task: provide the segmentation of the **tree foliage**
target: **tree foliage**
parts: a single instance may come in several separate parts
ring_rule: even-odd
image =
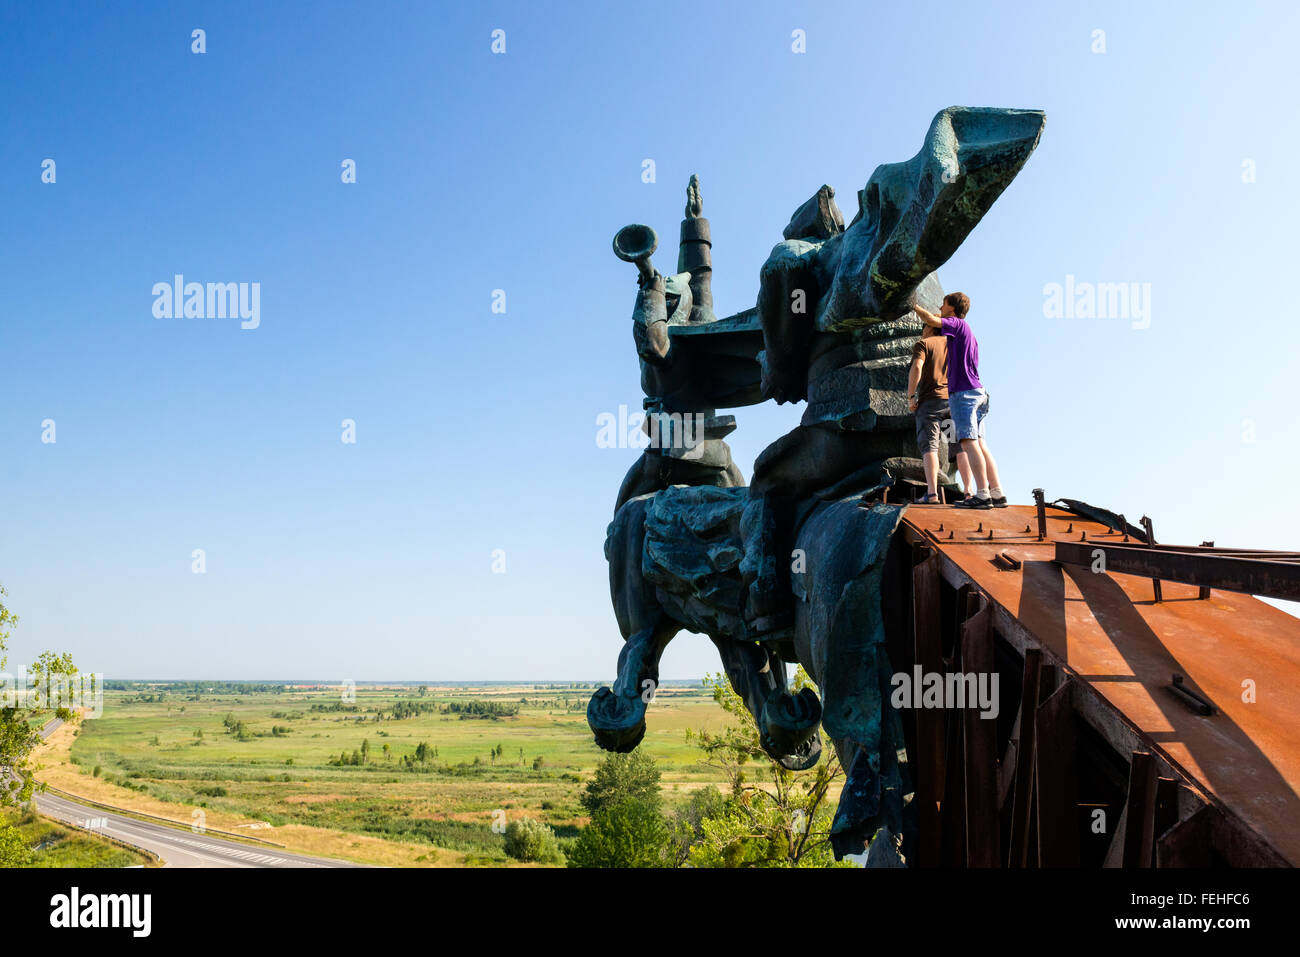
[[[758,724],[722,674],[705,677],[715,700],[733,719],[722,731],[688,730],[688,736],[704,753],[703,763],[721,772],[729,783],[729,794],[700,819],[685,859],[695,867],[774,867],[833,866],[834,860],[829,838],[833,816],[830,800],[831,786],[843,773],[833,748],[827,748],[817,768],[798,773],[787,770],[762,750]],[[796,672],[793,691],[813,685],[801,666]]]
[[[693,792],[686,803],[675,808],[668,816],[669,842],[665,852],[666,864],[678,868],[689,861],[690,848],[705,838],[704,821],[723,815],[725,808],[726,798],[715,785],[711,784]]]
[[[27,846],[18,828],[11,823],[0,824],[0,868],[23,867],[30,865],[34,858],[34,854]]]
[[[78,672],[69,652],[59,656],[49,650],[39,653],[37,661],[28,667],[29,682],[38,702],[48,707],[56,707],[64,703],[64,699],[71,689],[66,686]]]
[[[630,753],[608,753],[597,766],[593,778],[587,783],[585,791],[581,798],[582,805],[593,818],[604,808],[628,799],[643,800],[658,813],[662,803],[659,788],[660,772],[648,754],[638,748]]]
[[[403,700],[395,701],[390,713],[391,720],[402,720],[419,716],[423,714],[436,712],[440,707],[434,702],[424,702]]]
[[[642,797],[621,799],[601,807],[581,833],[568,855],[568,866],[582,868],[638,868],[663,866],[663,849],[667,840],[668,830],[657,801]]]
[[[8,640],[12,633],[12,629],[16,626],[19,620],[4,604],[4,598],[8,596],[2,584],[0,586],[0,668],[3,668],[7,661],[6,649]]]
[[[37,787],[27,762],[30,754],[40,739],[39,734],[30,727],[31,702],[0,680],[0,808],[28,802]],[[62,677],[70,678],[78,672],[69,654],[58,655],[44,651],[29,672],[33,675],[35,688],[39,690],[41,682],[45,682],[47,703],[51,682]],[[0,866],[23,866],[31,861],[31,855],[14,824],[0,824]],[[0,672],[7,663],[8,640],[19,619],[5,606],[6,590],[0,585]],[[61,707],[57,716],[67,719],[73,717],[72,711]]]
[[[514,717],[518,715],[520,709],[518,703],[476,700],[472,700],[467,702],[455,701],[448,702],[440,707],[441,714],[458,714],[461,720],[470,719],[482,719],[499,720],[504,717]]]
[[[564,857],[552,828],[543,822],[527,818],[515,818],[507,825],[504,835],[504,848],[507,855],[517,860],[541,863],[564,863]]]
[[[39,734],[29,726],[29,703],[17,689],[0,680],[0,695],[3,699],[3,705],[0,709],[0,807],[16,805],[28,801],[36,787],[27,763],[28,756],[39,741]],[[7,607],[4,602],[8,592],[0,585],[0,671],[7,665],[7,643],[19,619]]]

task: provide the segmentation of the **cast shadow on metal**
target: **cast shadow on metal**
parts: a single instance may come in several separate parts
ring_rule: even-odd
[[[657,682],[659,659],[668,642],[682,629],[708,635],[717,648],[729,680],[757,721],[765,750],[789,770],[804,770],[818,763],[823,727],[849,772],[831,834],[836,855],[858,854],[878,832],[895,835],[905,858],[914,833],[901,721],[887,704],[891,676],[881,595],[887,552],[904,507],[880,504],[859,508],[862,492],[892,483],[924,481],[905,393],[911,348],[924,327],[913,306],[939,311],[943,293],[936,274],[1028,160],[1044,128],[1040,111],[953,107],[937,114],[916,157],[877,168],[857,197],[857,212],[847,228],[829,185],[801,205],[761,269],[756,307],[721,320],[712,312],[710,232],[696,177],[691,178],[676,273],[664,277],[651,264],[658,238],[648,225],[627,225],[614,237],[614,254],[638,267],[632,330],[640,362],[649,445],[622,482],[605,544],[614,610],[624,641],[614,687],[597,690],[588,707],[588,722],[603,749],[631,751],[646,733],[646,682]],[[800,425],[761,452],[748,487],[724,439],[736,422],[716,410],[767,401],[808,403]],[[786,664],[801,663],[822,692],[789,693]],[[941,482],[954,486],[944,450]]]

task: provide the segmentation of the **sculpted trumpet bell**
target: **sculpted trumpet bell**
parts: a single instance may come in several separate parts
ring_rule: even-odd
[[[657,249],[657,234],[652,227],[641,224],[632,224],[624,227],[617,232],[613,240],[613,251],[617,257],[627,262],[637,263],[641,260],[647,260]]]

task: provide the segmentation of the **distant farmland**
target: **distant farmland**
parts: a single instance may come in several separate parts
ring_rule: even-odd
[[[401,686],[309,687],[207,683],[114,683],[105,692],[103,716],[52,740],[39,777],[60,788],[107,803],[275,841],[297,850],[390,864],[507,865],[502,838],[492,825],[515,815],[550,823],[562,840],[573,837],[583,820],[579,799],[585,779],[601,756],[586,725],[585,707],[594,685],[510,684]],[[718,773],[699,764],[700,752],[685,741],[687,728],[721,728],[728,719],[703,687],[663,687],[651,707],[645,747],[661,769],[668,802],[705,783],[724,785]]]

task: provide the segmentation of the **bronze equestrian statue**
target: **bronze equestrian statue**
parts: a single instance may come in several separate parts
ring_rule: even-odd
[[[857,853],[883,825],[906,840],[910,830],[904,797],[909,791],[900,720],[887,704],[891,670],[886,652],[888,546],[904,506],[873,503],[871,492],[899,483],[925,484],[905,393],[911,348],[924,327],[913,306],[937,311],[943,295],[936,274],[1028,160],[1042,133],[1045,115],[1039,111],[953,107],[936,114],[919,153],[908,161],[879,166],[857,195],[857,213],[846,228],[832,188],[824,185],[796,211],[760,272],[756,307],[720,320],[711,308],[711,237],[696,177],[691,177],[676,274],[662,277],[650,262],[658,240],[648,226],[627,226],[614,237],[614,253],[638,267],[632,333],[641,365],[649,445],[626,475],[605,542],[614,611],[624,640],[614,687],[598,689],[588,706],[588,720],[598,743],[607,750],[630,751],[643,737],[662,651],[682,628],[708,635],[717,647],[729,680],[757,721],[765,750],[788,769],[803,770],[817,764],[824,726],[849,773],[831,836],[837,855]],[[767,401],[808,403],[800,424],[761,452],[747,487],[724,439],[736,422],[716,411]],[[822,692],[789,693],[786,664],[802,664]],[[944,483],[953,484],[946,458],[940,462]]]

